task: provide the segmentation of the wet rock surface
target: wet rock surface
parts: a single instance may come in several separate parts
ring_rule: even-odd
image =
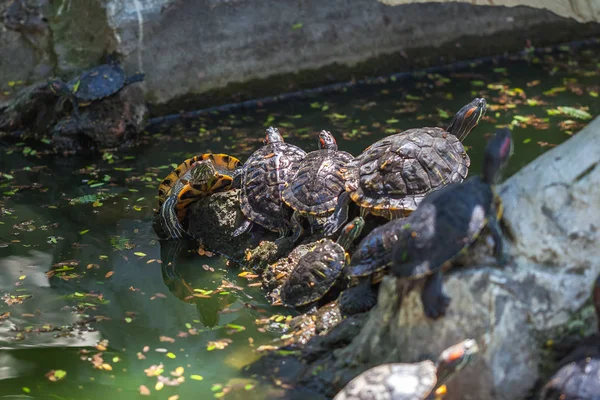
[[[585,129],[563,144],[541,156],[502,184],[498,189],[505,206],[504,229],[514,235],[515,241],[505,240],[506,251],[510,261],[505,267],[499,268],[489,261],[490,243],[482,241],[445,278],[445,290],[452,300],[446,316],[438,320],[427,319],[423,313],[419,290],[413,290],[400,301],[398,285],[394,278],[386,277],[381,284],[377,306],[357,321],[346,319],[325,335],[311,338],[301,351],[302,368],[294,373],[290,383],[314,390],[327,396],[333,396],[353,377],[372,366],[387,362],[411,362],[420,361],[467,337],[477,339],[481,353],[470,367],[449,382],[447,399],[526,399],[551,373],[544,364],[547,359],[547,342],[572,325],[585,326],[574,322],[588,302],[592,283],[600,271],[600,240],[596,218],[600,199],[600,117]]]

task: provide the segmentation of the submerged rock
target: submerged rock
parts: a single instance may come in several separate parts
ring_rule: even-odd
[[[561,145],[541,156],[498,187],[505,206],[504,224],[515,240],[504,240],[510,262],[503,268],[492,267],[481,254],[489,251],[484,240],[460,261],[467,267],[453,269],[446,275],[444,287],[452,301],[445,317],[437,320],[427,319],[423,313],[419,290],[414,290],[404,297],[400,307],[398,286],[394,277],[386,276],[380,287],[378,302],[358,331],[343,331],[312,339],[325,342],[326,350],[309,353],[304,361],[311,361],[293,381],[332,397],[353,377],[372,366],[387,362],[416,362],[468,337],[474,338],[480,346],[480,355],[471,368],[448,384],[448,399],[525,399],[541,377],[545,343],[560,329],[570,322],[588,300],[592,283],[600,271],[600,238],[598,217],[600,206],[600,117],[585,129]],[[331,345],[326,343],[328,335],[334,335],[331,341],[345,346]]]

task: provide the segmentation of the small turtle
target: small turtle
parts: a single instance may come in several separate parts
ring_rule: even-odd
[[[346,251],[363,227],[364,221],[361,217],[357,217],[345,226],[336,243],[327,238],[319,241],[314,248],[299,259],[296,265],[283,285],[281,291],[281,300],[287,307],[301,307],[318,301],[330,290],[341,275],[345,264],[347,264],[349,257]]]
[[[290,228],[290,219],[292,211],[280,198],[285,185],[294,174],[298,162],[306,156],[306,152],[298,147],[284,142],[283,138],[276,128],[270,127],[266,130],[265,145],[253,153],[247,160],[236,176],[241,174],[240,202],[241,210],[247,219],[234,231],[233,236],[238,236],[247,231],[256,223],[271,231],[278,232],[281,236],[276,242],[280,242],[286,235]]]
[[[389,363],[379,365],[365,371],[353,379],[335,396],[333,400],[357,400],[378,399],[401,400],[423,400],[430,399],[439,392],[444,392],[445,384],[474,359],[479,350],[476,341],[472,339],[467,339],[444,350],[435,363],[430,360],[423,361],[418,363]]]
[[[98,66],[85,72],[66,83],[59,79],[55,78],[48,81],[48,85],[51,91],[55,94],[71,101],[73,107],[73,111],[77,119],[79,118],[79,106],[87,105],[94,101],[99,100],[112,95],[116,93],[124,87],[130,84],[143,81],[145,76],[145,73],[138,73],[130,76],[126,76],[124,71],[120,65],[115,60],[111,59],[109,63]]]
[[[426,194],[451,183],[461,182],[467,177],[470,160],[461,142],[478,123],[486,110],[486,101],[482,98],[477,98],[459,110],[446,130],[439,128],[428,127],[412,129],[389,136],[374,143],[347,165],[344,175],[346,191],[339,196],[338,203],[334,211],[325,224],[324,230],[327,237],[333,234],[348,220],[348,209],[351,202],[357,204],[363,217],[369,213],[391,219],[406,215],[415,210]]]
[[[418,209],[409,216],[401,231],[397,231],[399,239],[394,247],[391,273],[408,284],[414,280],[426,278],[421,294],[425,315],[433,319],[443,316],[451,300],[443,291],[443,270],[447,268],[455,258],[473,244],[484,228],[488,228],[494,240],[494,254],[498,259],[500,264],[504,263],[502,252],[503,243],[498,221],[502,215],[502,204],[500,198],[494,193],[493,186],[499,181],[502,172],[512,154],[513,144],[510,129],[503,128],[496,131],[495,135],[487,144],[484,151],[484,162],[482,176],[475,176],[462,183],[452,184],[430,194],[422,201]]]
[[[328,216],[335,209],[339,196],[344,190],[344,179],[342,174],[347,163],[353,160],[353,156],[349,153],[342,151],[338,151],[338,146],[334,137],[330,132],[324,130],[319,133],[319,150],[308,153],[302,161],[301,165],[295,174],[287,184],[282,193],[282,198],[285,203],[294,210],[291,220],[293,231],[292,239],[295,243],[303,233],[302,216],[308,217],[311,227],[315,224],[314,218]]]
[[[211,154],[207,153],[187,159],[168,175],[159,185],[158,196],[158,210],[161,226],[170,238],[181,239],[185,232],[182,224],[190,205],[204,197],[216,192],[229,189],[233,181],[232,175],[241,162],[236,158],[223,153],[217,154]]]
[[[600,276],[599,274],[594,283],[592,291],[592,300],[595,310],[598,323],[597,332],[583,339],[560,363],[560,368],[550,379],[544,386],[541,391],[539,400],[600,400]]]

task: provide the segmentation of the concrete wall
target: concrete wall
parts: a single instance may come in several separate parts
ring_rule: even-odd
[[[147,100],[157,114],[267,95],[349,79],[509,51],[522,50],[528,38],[537,46],[600,34],[600,24],[580,24],[547,11],[523,7],[489,7],[458,3],[440,4],[436,3],[389,6],[375,0],[100,0],[50,2],[46,0],[14,0],[4,2],[0,32],[0,86],[12,81],[36,80],[54,74],[70,78],[78,71],[101,62],[104,55],[114,50],[122,54],[127,71],[143,70],[147,75],[145,86]]]

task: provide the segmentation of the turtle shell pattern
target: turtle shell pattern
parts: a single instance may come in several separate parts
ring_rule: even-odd
[[[470,159],[466,153],[462,143],[453,135],[440,128],[425,127],[407,130],[387,137],[374,143],[348,164],[346,175],[346,189],[355,203],[374,214],[389,217],[389,211],[404,210],[409,212],[415,210],[426,194],[450,183],[461,182],[467,177]]]
[[[324,239],[318,243],[315,248],[307,253],[298,260],[298,262],[283,285],[281,291],[281,298],[283,303],[289,306],[297,307],[311,303],[320,299],[329,291],[341,274],[345,263],[345,250],[341,245],[328,239]]]
[[[397,233],[399,239],[395,248],[396,257],[401,264],[394,267],[394,272],[397,276],[412,279],[417,279],[436,271],[452,260],[475,241],[487,223],[489,214],[495,209],[495,204],[497,200],[491,187],[478,176],[469,179],[463,183],[450,185],[427,196],[416,211],[406,218],[404,226]]]
[[[276,231],[281,228],[286,228],[289,224],[290,211],[282,200],[281,195],[286,183],[290,180],[298,165],[296,163],[306,157],[306,152],[298,147],[284,142],[273,142],[262,147],[252,154],[244,164],[241,179],[240,202],[242,211],[247,218],[269,230]]]
[[[437,370],[434,363],[428,360],[419,363],[409,364],[392,363],[379,365],[364,372],[353,379],[335,396],[333,400],[369,400],[373,399],[382,400],[424,400],[430,395],[437,382]]]
[[[335,209],[339,196],[345,189],[343,173],[347,164],[355,158],[349,153],[342,151],[327,149],[323,149],[308,153],[297,172],[282,193],[282,198],[288,206],[301,213],[319,216],[326,216]]]
[[[218,172],[225,176],[234,171],[240,165],[240,160],[226,154],[216,154],[206,153],[187,159],[176,168],[159,184],[158,197],[158,211],[164,202],[170,195],[175,193],[179,195],[183,187],[187,185],[187,181],[190,177],[190,171],[192,167],[196,162],[210,159]]]
[[[588,358],[567,364],[559,370],[543,388],[540,396],[540,400],[594,399],[600,399],[600,358]]]
[[[118,64],[103,64],[92,69],[69,81],[68,86],[77,98],[84,101],[91,101],[100,99],[111,95],[117,92],[124,86],[126,78],[124,70]]]
[[[401,231],[406,224],[407,218],[398,218],[391,221],[374,229],[366,236],[361,241],[352,255],[350,264],[346,269],[346,275],[351,278],[355,278],[373,275],[377,272],[389,267],[392,261],[393,249],[397,242],[399,237],[397,233]]]

